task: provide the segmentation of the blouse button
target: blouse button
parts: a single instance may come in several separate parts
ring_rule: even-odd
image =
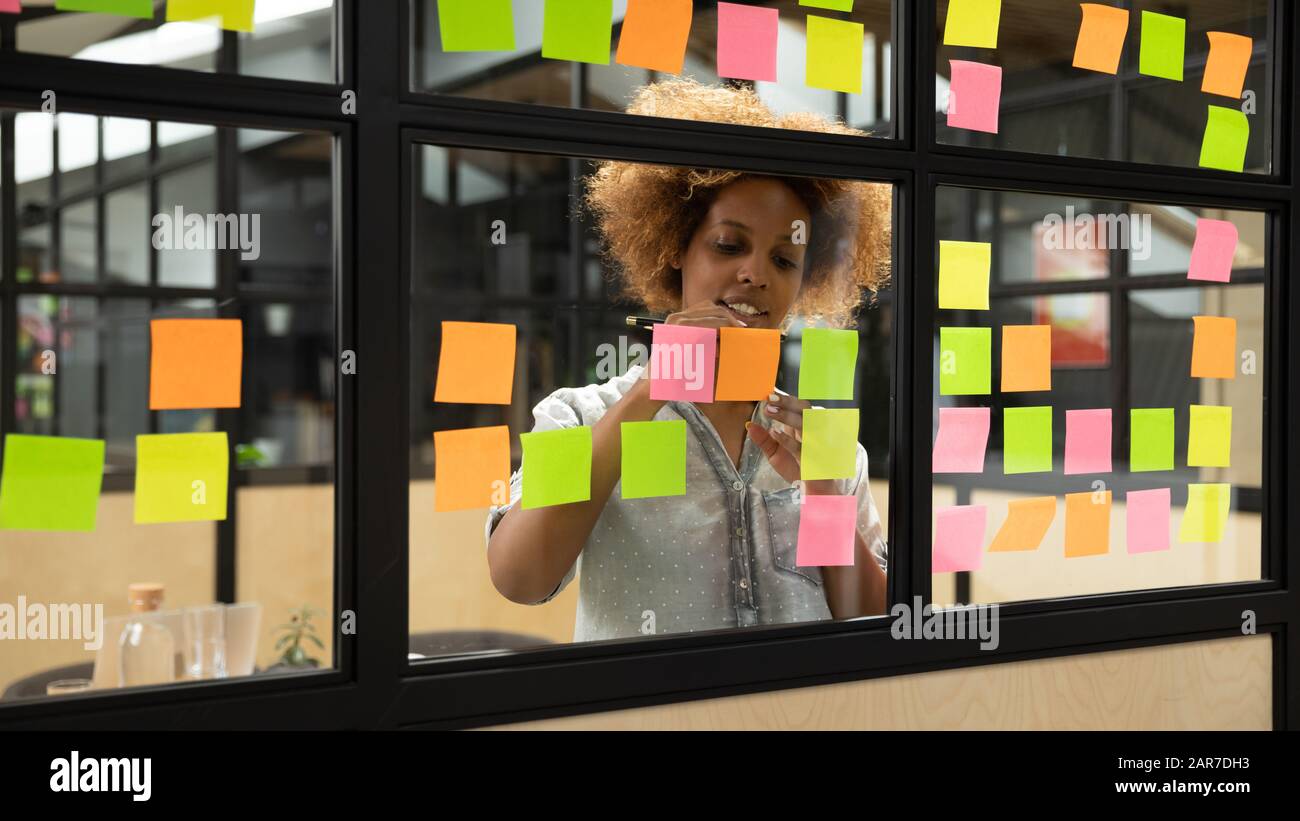
[[[740,492],[744,489],[744,484],[739,480],[734,481],[732,486],[734,491]]]
[[[746,579],[741,579],[739,582],[739,586],[743,589],[748,589],[748,583]]]

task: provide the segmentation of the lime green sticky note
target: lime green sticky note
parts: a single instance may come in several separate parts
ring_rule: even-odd
[[[686,489],[686,447],[687,425],[685,420],[630,422],[621,423],[621,497],[627,499],[685,495]]]
[[[949,0],[943,40],[944,45],[989,48],[996,48],[1000,22],[1001,0]]]
[[[591,497],[590,485],[592,456],[592,428],[587,425],[547,431],[521,434],[523,453],[522,476],[522,508],[529,509],[586,501]]]
[[[1227,484],[1215,483],[1213,484],[1189,484],[1187,503],[1179,530],[1179,542],[1208,543],[1222,541],[1230,510],[1231,486]]]
[[[1190,411],[1188,450],[1188,467],[1230,467],[1232,418],[1232,408],[1228,406],[1213,406],[1191,405]]]
[[[438,0],[438,14],[442,47],[445,52],[500,51],[515,51],[515,38],[511,0]]]
[[[1004,474],[1015,474],[1053,471],[1052,407],[1048,406],[1006,408],[1003,413],[1004,437]]]
[[[254,10],[255,0],[167,0],[166,21],[194,21],[215,18],[222,29],[235,31],[250,32],[254,31]]]
[[[1237,108],[1209,105],[1206,128],[1204,133],[1199,161],[1200,167],[1239,172],[1243,171],[1249,136],[1249,124],[1247,116]]]
[[[1139,74],[1179,81],[1183,81],[1183,71],[1186,21],[1181,18],[1143,10],[1141,18]]]
[[[802,333],[801,353],[798,394],[799,398],[810,400],[850,400],[854,398],[854,386],[857,364],[859,339],[857,331],[825,328],[806,328]]]
[[[1175,419],[1173,408],[1136,408],[1130,410],[1130,472],[1137,472],[1174,470]]]
[[[545,0],[542,54],[544,58],[606,65],[610,64],[613,11],[613,0]]]
[[[799,0],[799,5],[807,7],[811,7],[846,12],[852,12],[854,3],[854,0]]]
[[[991,243],[978,242],[940,241],[939,286],[939,308],[947,309],[989,310],[989,288],[991,264]]]
[[[154,15],[153,0],[56,0],[55,7],[57,11],[68,11],[93,12],[132,17],[143,19],[152,19]]]
[[[0,477],[0,529],[14,530],[90,532],[94,530],[104,465],[105,443],[101,440],[9,434],[5,437],[2,473]]]
[[[854,94],[861,94],[864,35],[864,24],[812,15],[807,17],[806,86]]]
[[[939,362],[941,395],[962,395],[989,394],[991,390],[991,327],[940,327],[940,355]]]
[[[134,521],[138,524],[174,522],[217,521],[226,519],[229,466],[229,446],[226,432],[196,433],[140,435],[136,437],[137,455]]]
[[[858,440],[859,414],[858,409],[833,409],[811,408],[803,411],[803,422],[801,460],[801,480],[812,480],[852,478],[856,475]]]

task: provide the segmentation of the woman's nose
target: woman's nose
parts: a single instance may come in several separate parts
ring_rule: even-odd
[[[762,271],[761,261],[754,258],[748,258],[742,264],[738,272],[738,280],[759,288],[766,288],[768,284],[766,275]]]

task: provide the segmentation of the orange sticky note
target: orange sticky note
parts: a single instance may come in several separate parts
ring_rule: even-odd
[[[1234,379],[1236,371],[1236,319],[1229,317],[1205,316],[1194,316],[1194,339],[1191,370],[1191,377]]]
[[[717,380],[715,401],[746,401],[765,400],[774,391],[780,355],[780,330],[774,329],[721,328]]]
[[[514,325],[444,321],[442,325],[442,339],[434,401],[449,403],[488,404],[510,404],[515,371],[516,329]]]
[[[1110,517],[1112,496],[1110,490],[1103,493],[1089,492],[1066,494],[1066,513],[1065,558],[1106,554],[1109,550]]]
[[[693,0],[630,0],[623,22],[615,60],[618,64],[648,69],[669,74],[680,74],[682,70],[693,13]]]
[[[1055,496],[1045,496],[1010,501],[1008,505],[1008,515],[989,548],[989,552],[1037,550],[1056,515],[1057,501]]]
[[[435,511],[440,512],[486,508],[492,505],[509,504],[510,466],[509,431],[506,426],[489,427],[435,432]]]
[[[1111,74],[1117,73],[1129,22],[1129,10],[1093,3],[1082,3],[1083,16],[1078,35],[1073,61],[1074,67]]]
[[[1203,77],[1202,91],[1237,99],[1242,97],[1245,77],[1253,48],[1253,42],[1250,37],[1225,32],[1211,31],[1206,33],[1210,43],[1210,50]]]
[[[241,403],[242,357],[242,321],[237,319],[168,319],[151,321],[150,410],[228,408],[239,408]]]
[[[1002,347],[1002,374],[1001,391],[1006,392],[1051,391],[1051,325],[1035,325],[1021,326],[1009,325],[1003,326]]]

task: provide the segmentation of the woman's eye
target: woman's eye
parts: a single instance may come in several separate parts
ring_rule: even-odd
[[[785,257],[778,256],[773,259],[779,268],[794,269],[798,267],[799,264]]]
[[[732,254],[737,253],[742,249],[738,244],[723,242],[725,241],[718,241],[714,243],[714,247],[719,251],[726,254]]]

